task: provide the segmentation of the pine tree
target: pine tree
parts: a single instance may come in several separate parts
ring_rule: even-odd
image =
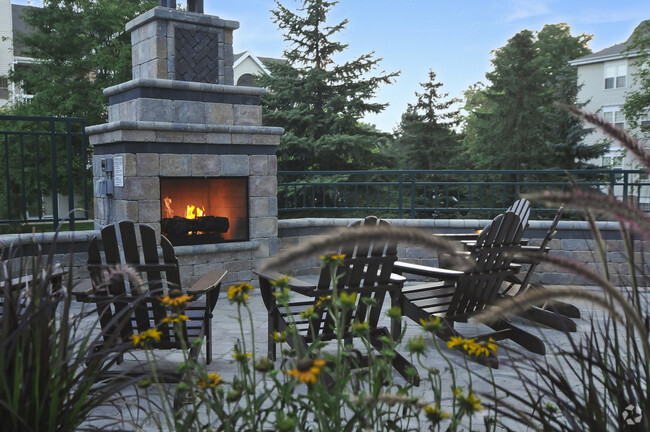
[[[402,116],[398,129],[396,145],[404,149],[405,163],[412,169],[449,169],[452,158],[456,155],[460,148],[460,142],[459,135],[452,129],[460,124],[459,109],[451,110],[452,105],[459,101],[455,99],[444,100],[448,97],[448,93],[438,94],[443,84],[436,82],[436,74],[430,69],[429,74],[429,81],[420,84],[423,89],[423,93],[415,93],[417,100],[416,104],[408,104],[407,110]]]
[[[382,73],[371,77],[371,72],[377,68],[381,59],[374,58],[374,52],[362,55],[354,60],[339,65],[334,62],[333,56],[344,51],[348,46],[331,39],[346,26],[347,20],[331,26],[327,23],[328,12],[338,3],[322,0],[302,0],[303,7],[295,13],[276,1],[277,9],[273,11],[274,21],[284,33],[285,39],[291,46],[283,52],[287,62],[268,63],[269,75],[258,77],[259,84],[269,90],[263,101],[265,125],[282,126],[285,130],[277,153],[279,170],[321,170],[366,169],[384,167],[391,164],[393,158],[385,150],[388,135],[360,122],[366,113],[380,113],[387,105],[371,101],[381,84],[390,84],[399,73]]]
[[[102,92],[104,88],[129,80],[131,76],[131,47],[130,36],[124,29],[126,23],[141,13],[157,5],[156,0],[64,0],[60,1],[44,0],[42,8],[26,8],[24,19],[32,31],[19,37],[29,56],[38,60],[37,66],[14,71],[10,77],[12,81],[22,83],[34,97],[30,102],[13,108],[14,113],[49,116],[84,117],[89,125],[102,123],[107,120],[107,99]]]

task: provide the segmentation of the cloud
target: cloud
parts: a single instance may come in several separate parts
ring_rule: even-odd
[[[548,5],[549,1],[539,0],[513,0],[508,3],[508,10],[505,17],[506,22],[511,22],[532,17],[540,16],[548,14],[550,10]]]

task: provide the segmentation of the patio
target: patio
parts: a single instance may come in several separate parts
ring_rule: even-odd
[[[221,375],[225,382],[231,382],[237,371],[238,365],[232,358],[233,347],[241,338],[240,327],[237,317],[237,305],[229,302],[226,296],[222,294],[214,311],[213,326],[213,359],[207,370]],[[488,368],[471,361],[466,362],[461,352],[448,349],[443,342],[438,341],[444,354],[454,367],[458,386],[467,387],[470,379],[465,371],[467,364],[472,373],[471,381],[475,393],[493,393]],[[518,346],[510,340],[499,342],[498,354],[501,362],[498,369],[492,370],[495,383],[506,387],[512,392],[521,394],[523,388],[514,366],[521,351]],[[524,328],[542,337],[547,347],[546,360],[552,363],[559,358],[554,354],[563,349],[570,349],[571,345],[566,334],[528,321],[514,319]],[[255,357],[265,356],[267,349],[266,342],[267,334],[266,311],[258,290],[254,290],[248,304],[254,319]],[[427,340],[427,350],[422,362],[427,366],[441,369],[443,404],[442,409],[450,409],[452,398],[452,375],[446,370],[447,364],[435,347],[432,336],[424,336]],[[582,301],[576,303],[583,313],[583,317],[575,320],[579,330],[571,336],[578,340],[590,332],[590,318],[592,314],[598,320],[604,318],[604,313],[586,302]],[[432,383],[419,367],[423,381],[418,388],[414,386],[412,394],[428,402],[433,401]],[[162,368],[175,368],[182,360],[182,354],[178,352],[165,353],[154,351]],[[143,419],[147,414],[141,410],[137,420],[143,431],[156,431],[160,429],[152,419]],[[403,342],[412,337],[424,334],[422,327],[408,320]],[[94,412],[100,415],[105,415],[112,420],[129,411],[106,407]],[[486,409],[475,415],[473,420],[475,427],[483,422],[483,416],[491,412]],[[499,419],[505,424],[498,426],[496,430],[508,430],[507,427],[522,427],[505,419]],[[125,360],[123,367],[137,366],[144,356]],[[479,324],[458,324],[459,328],[470,334]],[[244,317],[244,327],[246,342],[250,343],[251,334],[247,328],[248,318]],[[396,348],[400,352],[408,356],[405,341]],[[406,385],[405,381],[396,373],[392,375],[397,384]],[[133,402],[128,393],[124,399],[125,406]],[[527,353],[527,356],[542,360],[543,356]],[[597,292],[598,288],[582,287],[587,291]],[[299,391],[304,391],[307,386],[299,385]],[[389,320],[384,315],[385,324],[389,326]],[[156,399],[155,390],[152,390],[154,402]],[[200,357],[203,361],[205,349]],[[274,365],[279,368],[279,361]],[[131,396],[136,397],[134,391]]]

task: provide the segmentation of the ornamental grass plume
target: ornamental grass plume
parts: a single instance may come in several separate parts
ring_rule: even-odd
[[[583,111],[575,106],[558,103],[555,104],[572,115],[599,128],[603,132],[621,144],[626,148],[631,151],[638,161],[644,166],[647,171],[650,171],[650,154],[642,144],[627,132],[608,122],[596,114]]]
[[[441,237],[432,235],[421,230],[413,228],[390,226],[364,226],[351,229],[344,229],[336,230],[326,236],[319,236],[297,246],[285,250],[273,258],[269,259],[259,271],[262,273],[279,270],[307,256],[318,254],[325,254],[334,249],[349,247],[365,242],[369,244],[374,242],[381,243],[391,241],[398,241],[402,244],[407,244],[424,247],[430,250],[455,257],[459,260],[459,270],[472,267],[473,263],[465,255],[459,252],[453,243]]]

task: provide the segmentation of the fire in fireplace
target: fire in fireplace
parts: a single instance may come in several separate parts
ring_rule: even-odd
[[[191,178],[162,177],[160,181],[161,199],[161,232],[175,245],[205,244],[232,241],[244,241],[249,239],[248,224],[248,182],[246,177]]]

